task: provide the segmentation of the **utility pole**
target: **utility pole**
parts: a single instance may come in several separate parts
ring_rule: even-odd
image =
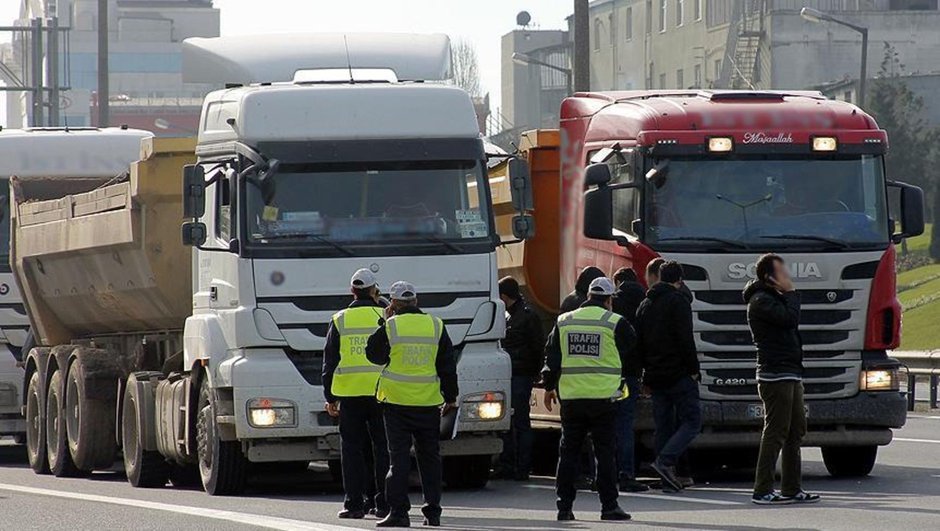
[[[31,126],[36,127],[43,127],[44,123],[44,104],[45,96],[44,91],[43,68],[43,27],[41,18],[34,18],[31,22],[32,27],[31,52],[32,56],[31,63],[31,81],[33,94],[32,107],[32,115]]]
[[[48,20],[48,39],[46,61],[47,72],[46,75],[49,92],[48,104],[49,110],[48,120],[51,127],[58,127],[60,124],[60,89],[59,54],[59,31],[58,18],[54,16]]]
[[[573,56],[574,88],[575,92],[585,92],[590,90],[590,35],[589,12],[589,0],[574,0],[574,52]]]
[[[98,55],[97,61],[98,87],[97,93],[98,111],[98,127],[107,127],[110,121],[109,112],[109,66],[108,61],[109,53],[108,49],[109,41],[108,14],[108,0],[98,0],[98,47],[97,51]]]

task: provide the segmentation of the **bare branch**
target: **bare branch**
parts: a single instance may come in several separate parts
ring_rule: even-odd
[[[473,97],[477,97],[481,96],[481,82],[479,72],[478,58],[474,46],[466,40],[458,40],[452,47],[454,78],[455,85],[463,89]]]

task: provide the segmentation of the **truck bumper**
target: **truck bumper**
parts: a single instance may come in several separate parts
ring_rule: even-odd
[[[803,446],[843,446],[886,445],[892,441],[892,429],[902,427],[906,421],[906,401],[904,395],[898,392],[863,392],[851,398],[830,400],[806,400],[808,429],[803,441]],[[701,404],[703,419],[703,431],[693,443],[694,448],[721,448],[755,446],[759,445],[763,419],[754,415],[754,406],[760,402],[720,402],[703,400]],[[645,432],[642,437],[645,444],[652,444],[652,404],[648,399],[638,403],[637,430]]]
[[[25,433],[25,421],[22,416],[24,370],[18,364],[7,344],[0,344],[0,435],[11,435]]]

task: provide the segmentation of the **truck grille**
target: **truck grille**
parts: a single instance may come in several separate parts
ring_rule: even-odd
[[[835,304],[849,300],[853,298],[854,291],[850,289],[808,289],[800,291],[802,305],[817,304]],[[744,304],[741,291],[735,290],[712,290],[708,291],[695,291],[695,299],[714,305],[734,305],[743,306]]]
[[[715,331],[701,332],[700,336],[702,341],[713,345],[724,346],[743,346],[752,344],[752,338],[749,330],[741,331]],[[813,345],[827,345],[834,344],[849,338],[849,331],[831,330],[812,330],[808,331],[801,331],[800,334],[804,346]]]

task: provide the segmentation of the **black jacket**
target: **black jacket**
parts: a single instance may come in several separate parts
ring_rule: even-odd
[[[546,354],[546,362],[542,372],[545,391],[556,390],[561,371],[561,343],[559,330],[557,324],[552,331],[545,348]],[[624,376],[628,375],[636,339],[634,331],[626,319],[621,319],[614,331],[616,344],[621,361]],[[597,306],[604,307],[599,302],[587,301],[581,307]]]
[[[644,383],[654,389],[664,389],[672,386],[682,378],[699,375],[700,370],[693,332],[693,320],[691,306],[688,296],[670,284],[661,282],[656,284],[648,291],[637,312],[637,324],[638,348],[640,363],[644,371]]]
[[[576,281],[575,289],[564,298],[560,307],[560,313],[563,314],[577,309],[583,305],[587,299],[587,293],[592,281],[596,279],[604,276],[603,271],[595,267],[587,267],[581,271]]]
[[[637,310],[645,295],[645,291],[641,285],[635,281],[628,281],[622,283],[615,294],[613,300],[613,311],[625,318],[635,327]]]
[[[545,338],[540,318],[527,304],[524,299],[520,299],[507,309],[508,316],[505,337],[502,341],[502,346],[510,355],[512,362],[512,376],[525,376],[536,377],[543,365]]]
[[[759,281],[750,281],[743,291],[743,297],[747,305],[747,320],[758,355],[758,379],[762,381],[797,380],[801,379],[803,372],[802,355],[802,343],[798,329],[800,317],[800,295],[795,291],[781,293]]]
[[[322,373],[322,382],[325,399],[329,402],[334,402],[338,399],[331,392],[331,386],[334,373],[340,361],[340,334],[335,328],[333,321],[331,318],[326,337],[326,344],[324,348],[324,357]],[[380,305],[371,300],[360,300],[356,299],[347,307],[351,308],[360,307],[374,307],[376,314],[376,327],[383,318],[383,310]]]
[[[450,403],[456,402],[458,394],[457,371],[457,361],[452,342],[445,327],[440,338],[436,359],[436,366],[437,374],[440,380],[441,393],[445,402]],[[377,365],[386,366],[390,360],[389,356],[391,350],[384,319],[378,329],[369,337],[366,347],[366,355],[368,360]],[[412,307],[400,310],[399,314],[423,313],[420,309]]]

